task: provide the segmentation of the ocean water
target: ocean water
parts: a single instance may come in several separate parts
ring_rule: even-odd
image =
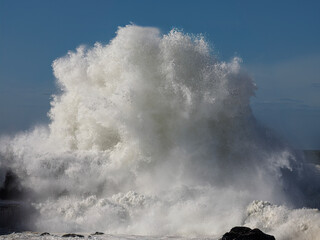
[[[0,140],[0,186],[5,186],[8,171],[16,176],[14,187],[18,188],[19,197],[26,207],[23,216],[14,219],[13,225],[22,225],[31,231],[65,232],[89,232],[102,231],[117,238],[139,236],[161,236],[155,239],[163,239],[169,236],[181,236],[180,238],[198,238],[204,236],[215,239],[236,225],[257,227],[281,240],[290,239],[320,239],[320,197],[319,171],[314,165],[305,163],[304,155],[280,140],[268,129],[261,125],[255,118],[250,107],[250,99],[254,94],[256,87],[250,75],[241,68],[241,59],[236,57],[229,62],[220,61],[203,36],[187,34],[175,29],[164,35],[156,28],[129,25],[119,28],[114,39],[107,44],[96,43],[93,47],[81,46],[53,62],[52,66],[59,90],[51,102],[49,126],[36,126],[28,131],[11,136],[2,136]]]

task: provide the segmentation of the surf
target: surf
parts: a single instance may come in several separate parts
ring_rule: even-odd
[[[317,169],[305,163],[303,154],[293,149],[255,119],[250,106],[250,98],[254,96],[256,86],[249,74],[241,68],[241,58],[235,57],[228,62],[219,60],[208,42],[202,35],[192,35],[176,29],[164,34],[157,28],[129,25],[119,28],[114,39],[107,44],[96,43],[93,47],[81,46],[53,62],[52,66],[59,91],[53,98],[49,114],[50,122],[47,126],[36,126],[31,130],[0,138],[1,174],[0,186],[4,185],[6,173],[10,171],[14,173],[24,191],[23,200],[30,203],[36,213],[32,215],[33,229],[54,232],[72,231],[85,232],[98,230],[113,234],[170,235],[195,236],[206,235],[219,236],[235,225],[244,225],[261,228],[281,239],[298,239],[302,236],[312,239],[319,230],[319,173]],[[294,228],[297,224],[303,227]]]

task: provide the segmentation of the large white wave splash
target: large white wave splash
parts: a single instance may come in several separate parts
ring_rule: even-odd
[[[214,235],[218,236],[236,225],[245,224],[252,227],[259,227],[281,239],[315,239],[320,230],[320,215],[317,210],[307,209],[289,210],[295,207],[319,207],[319,183],[317,173],[302,162],[298,155],[281,143],[255,121],[249,105],[250,97],[254,95],[255,86],[249,76],[240,69],[240,58],[234,58],[229,63],[218,61],[202,36],[191,36],[175,29],[163,36],[157,28],[147,28],[130,25],[118,30],[115,38],[107,45],[97,44],[92,48],[80,47],[75,51],[53,62],[53,70],[62,93],[54,97],[49,115],[52,123],[47,127],[37,127],[32,131],[1,139],[1,169],[11,169],[19,178],[23,187],[32,192],[31,201],[39,213],[36,220],[36,229],[50,231],[93,231],[97,230],[113,233],[147,234]],[[278,206],[257,200],[269,201]]]

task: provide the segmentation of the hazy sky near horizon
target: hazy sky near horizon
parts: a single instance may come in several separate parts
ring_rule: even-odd
[[[174,27],[196,34],[202,33],[211,44],[215,52],[221,60],[229,61],[234,55],[243,58],[243,67],[247,69],[259,87],[252,101],[252,107],[257,118],[270,128],[274,129],[296,147],[304,149],[320,149],[320,13],[320,1],[314,1],[205,1],[184,1],[180,0],[148,1],[57,0],[53,1],[39,0],[0,0],[0,134],[11,134],[18,131],[30,129],[33,125],[48,122],[46,114],[50,107],[50,97],[56,90],[51,65],[55,59],[65,55],[70,50],[74,50],[80,45],[92,46],[96,42],[108,43],[115,35],[118,26],[125,26],[131,22],[138,25],[158,27],[164,34]]]

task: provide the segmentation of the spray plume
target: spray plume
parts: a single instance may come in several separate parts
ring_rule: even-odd
[[[21,186],[28,191],[27,198],[37,210],[34,229],[49,231],[92,231],[99,230],[111,233],[147,234],[214,235],[220,235],[235,225],[244,224],[251,227],[259,227],[277,236],[277,239],[300,239],[302,235],[311,240],[319,230],[320,216],[317,210],[308,209],[290,210],[297,207],[319,207],[319,174],[302,161],[303,157],[281,142],[255,120],[250,107],[250,99],[253,95],[256,87],[247,73],[241,70],[239,57],[227,62],[219,61],[213,54],[208,44],[202,36],[188,35],[174,29],[164,36],[157,29],[129,25],[118,29],[116,37],[107,45],[97,43],[91,48],[82,47],[53,62],[53,68],[61,94],[54,96],[49,114],[51,121],[49,126],[36,127],[31,131],[11,137],[1,138],[0,151],[1,160],[0,167],[3,186],[6,172],[11,171],[19,177]],[[302,227],[292,229],[297,224]]]

